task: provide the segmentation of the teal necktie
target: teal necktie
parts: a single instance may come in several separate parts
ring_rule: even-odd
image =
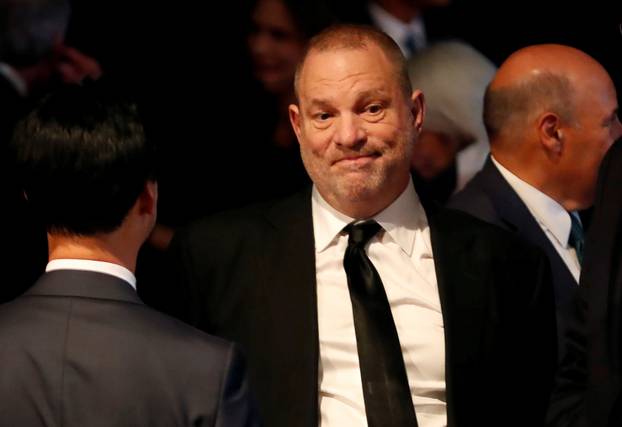
[[[569,246],[574,247],[578,260],[581,265],[583,261],[584,239],[584,235],[583,228],[581,222],[576,213],[569,213],[571,221],[571,229],[568,241]]]

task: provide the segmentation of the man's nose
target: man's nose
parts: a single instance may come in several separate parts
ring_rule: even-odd
[[[366,137],[366,132],[361,118],[354,114],[341,115],[338,121],[336,132],[334,136],[334,142],[338,145],[346,147],[353,147],[365,141]]]

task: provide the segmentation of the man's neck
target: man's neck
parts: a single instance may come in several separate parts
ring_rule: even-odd
[[[60,259],[80,259],[100,261],[112,263],[120,265],[134,273],[136,265],[136,260],[138,249],[134,249],[129,244],[121,249],[116,249],[118,245],[111,244],[112,242],[105,237],[80,236],[59,234],[48,234],[49,260]]]
[[[567,211],[573,211],[586,208],[577,204],[572,198],[564,197],[564,190],[560,191],[560,186],[558,182],[552,175],[549,168],[545,165],[540,165],[535,161],[525,159],[516,161],[510,160],[502,156],[499,158],[498,154],[493,153],[492,157],[499,164],[519,179],[546,195],[559,204]],[[522,165],[529,165],[529,168],[522,167]]]

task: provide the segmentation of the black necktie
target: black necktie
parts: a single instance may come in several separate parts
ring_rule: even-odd
[[[373,220],[349,224],[345,229],[349,234],[348,246],[344,258],[344,263],[352,305],[367,421],[369,427],[406,427],[417,426],[416,418],[399,340],[384,287],[378,273],[365,253],[365,246],[369,241],[381,228],[377,222]]]
[[[569,213],[571,220],[571,229],[568,241],[568,244],[575,249],[578,260],[581,265],[583,260],[584,238],[584,234],[582,225],[580,221],[574,213]]]

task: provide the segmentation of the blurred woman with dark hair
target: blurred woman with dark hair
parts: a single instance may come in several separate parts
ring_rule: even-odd
[[[288,106],[295,101],[293,81],[297,64],[304,53],[307,42],[315,34],[334,22],[329,9],[322,1],[312,0],[256,0],[251,3],[250,14],[250,29],[247,40],[248,49],[257,90],[251,100],[251,109],[256,115],[255,129],[257,129],[252,146],[261,161],[253,162],[261,166],[261,170],[255,171],[256,181],[255,198],[259,199],[284,195],[296,190],[309,182],[300,157],[297,142],[288,118]]]

